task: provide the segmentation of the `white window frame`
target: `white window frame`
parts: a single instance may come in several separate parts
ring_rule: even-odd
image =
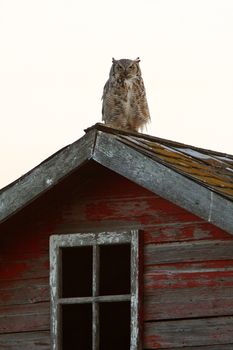
[[[92,337],[93,341],[92,350],[99,350],[98,309],[99,302],[116,301],[130,301],[131,309],[131,321],[130,350],[141,350],[140,337],[139,312],[139,254],[139,230],[131,230],[129,231],[112,232],[90,233],[57,234],[50,237],[50,284],[51,306],[51,346],[52,350],[62,350],[60,329],[61,325],[60,311],[61,305],[67,304],[92,303]],[[98,296],[99,252],[99,245],[123,244],[121,243],[130,243],[131,247],[131,290],[130,294],[118,295],[110,295]],[[93,246],[93,270],[92,291],[93,295],[90,297],[82,297],[60,298],[59,295],[61,283],[61,248],[70,247],[77,247],[80,246]]]

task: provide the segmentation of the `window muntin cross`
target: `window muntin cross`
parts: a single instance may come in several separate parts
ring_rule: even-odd
[[[77,331],[81,330],[86,342],[81,344],[87,349],[104,350],[110,347],[108,341],[116,343],[122,335],[125,344],[120,344],[121,349],[139,350],[139,288],[138,284],[139,272],[139,236],[138,231],[133,230],[125,232],[114,232],[56,235],[52,236],[50,242],[50,256],[51,272],[50,276],[51,294],[51,318],[52,350],[66,350],[66,343],[71,342],[72,332],[66,331],[66,323],[69,324],[69,316],[72,324],[78,324]],[[113,328],[114,322],[110,325],[112,319],[118,326]],[[83,281],[82,285],[78,282]]]

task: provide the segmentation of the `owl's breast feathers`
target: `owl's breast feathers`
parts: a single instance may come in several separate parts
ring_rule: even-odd
[[[122,101],[124,105],[125,111],[126,116],[130,116],[130,115],[132,112],[132,107],[134,102],[136,102],[135,99],[136,96],[135,92],[136,92],[134,84],[136,83],[135,79],[125,79],[124,83],[125,91],[125,100]]]
[[[103,98],[102,118],[105,122],[107,124],[112,126],[130,130],[137,130],[147,123],[150,119],[148,107],[145,94],[145,90],[142,78],[137,76],[138,77],[126,78],[121,78],[111,77],[106,83],[104,87]]]

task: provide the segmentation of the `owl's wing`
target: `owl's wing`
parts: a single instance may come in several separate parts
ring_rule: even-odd
[[[107,93],[109,89],[109,79],[105,84],[104,86],[102,98],[103,101],[102,106],[102,120],[104,120],[104,107]]]

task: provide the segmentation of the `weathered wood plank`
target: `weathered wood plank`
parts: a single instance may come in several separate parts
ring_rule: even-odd
[[[0,306],[0,333],[10,333],[28,331],[45,330],[49,330],[50,326],[50,319],[49,302],[40,303],[24,305]]]
[[[161,244],[150,244],[145,246],[144,260],[146,265],[165,263],[192,262],[197,261],[218,260],[222,260],[233,259],[233,241],[199,241],[195,242],[184,242]]]
[[[30,279],[26,280],[0,281],[0,306],[3,306],[17,304],[23,304],[36,303],[45,301],[49,301],[49,284],[48,277],[44,277],[46,278]]]
[[[125,229],[136,229],[156,225],[160,227],[164,225],[171,225],[183,222],[187,223],[192,222],[203,222],[203,220],[163,199],[159,198],[154,194],[128,180],[97,164],[92,164],[84,171],[84,167],[78,172],[73,174],[69,177],[69,181],[65,180],[31,204],[23,211],[12,218],[12,226],[3,223],[0,228],[0,241],[4,237],[12,237],[14,230],[18,236],[22,237],[21,245],[19,241],[17,247],[14,243],[14,239],[8,239],[8,246],[4,240],[3,245],[4,249],[19,251],[22,249],[26,252],[30,249],[36,252],[43,250],[48,246],[47,238],[51,232],[59,232],[63,233],[67,232],[88,231],[116,228]],[[96,186],[93,177],[94,172],[98,180],[98,186]],[[22,246],[24,241],[28,242],[27,247]],[[88,178],[88,185],[83,181]],[[100,193],[104,191],[104,196]]]
[[[142,187],[122,176],[120,176],[114,172],[102,166],[93,161],[92,166],[94,174],[94,181],[99,184],[96,186],[94,192],[92,186],[88,186],[85,188],[82,187],[82,199],[85,190],[85,198],[88,198],[92,200],[96,199],[100,199],[107,200],[113,198],[125,198],[123,199],[131,198],[146,197],[160,198],[150,191]],[[75,191],[75,188],[72,189]],[[114,185],[117,184],[117,186]]]
[[[50,333],[47,331],[42,331],[40,332],[28,332],[5,334],[0,334],[0,349],[5,350],[50,350]]]
[[[81,304],[97,302],[113,302],[130,301],[131,299],[131,295],[129,294],[125,294],[123,295],[106,295],[102,296],[84,297],[79,297],[59,298],[58,300],[58,304],[66,305],[69,304]]]
[[[161,159],[152,159],[144,154],[125,144],[115,137],[99,132],[97,137],[95,151],[94,149],[93,159],[110,169],[142,186],[173,203],[208,221],[232,234],[233,234],[233,218],[232,214],[233,208],[233,203],[195,181],[192,180],[161,163]]]
[[[83,210],[79,208],[78,212],[83,214],[83,218],[88,221],[111,220],[118,220],[137,221],[142,224],[148,224],[152,225],[155,224],[180,222],[184,221],[187,222],[195,220],[195,216],[179,207],[161,198],[155,198],[148,196],[149,197],[129,198],[125,199],[119,198],[114,198],[106,200],[98,199],[86,202],[82,200],[81,206],[83,206]]]
[[[177,206],[159,197],[145,189],[122,177],[107,169],[99,169],[96,172],[96,178],[98,182],[98,186],[93,186],[89,183],[81,195],[82,200],[78,202],[78,193],[63,210],[63,220],[59,226],[59,232],[64,232],[66,225],[68,225],[68,232],[76,225],[82,229],[89,225],[90,228],[101,227],[107,227],[107,223],[122,227],[140,227],[150,225],[161,225],[185,222],[203,222],[203,220],[197,217]]]
[[[152,320],[182,318],[199,317],[229,315],[233,315],[233,260],[228,263],[226,261],[223,266],[222,262],[218,262],[213,263],[208,261],[204,264],[179,264],[162,266],[158,265],[147,266],[144,271],[144,320]]]
[[[221,344],[232,344],[233,324],[233,317],[217,317],[219,318],[196,319],[176,320],[172,321],[152,322],[146,322],[144,325],[144,349],[170,349],[195,346],[207,346]]]
[[[8,186],[5,190],[0,192],[0,221],[4,220],[9,216],[21,209],[38,196],[52,187],[71,172],[84,163],[84,162],[92,157],[93,148],[96,136],[96,131],[91,131],[89,134],[69,146],[58,152],[25,175],[16,181],[14,185]]]
[[[116,232],[109,232],[87,233],[85,234],[81,233],[71,234],[67,233],[64,235],[57,234],[50,237],[50,243],[51,247],[50,250],[59,247],[66,247],[94,245],[95,244],[100,245],[111,244],[126,243],[130,243],[131,239],[131,233],[126,231],[124,232],[114,231]]]
[[[215,287],[233,287],[233,260],[228,261],[222,261],[226,264],[221,264],[221,261],[215,261],[214,264],[208,261],[202,264],[194,264],[185,263],[187,264],[159,265],[154,265],[146,266],[144,270],[144,285],[146,293],[149,294],[153,293],[157,289],[166,289],[168,288],[173,290],[185,288],[204,287],[214,288]]]
[[[163,273],[168,275],[169,276],[174,273],[184,273],[199,272],[201,273],[206,271],[207,272],[233,271],[233,259],[229,259],[231,260],[212,260],[188,262],[168,263],[170,262],[166,263],[151,265],[145,265],[144,268],[144,273],[156,273],[160,274]],[[144,248],[145,250],[145,245]]]
[[[183,223],[181,220],[179,223],[167,224],[165,223],[159,227],[155,227],[152,229],[146,229],[144,233],[144,243],[147,244],[153,243],[172,242],[190,241],[203,240],[212,240],[210,239],[219,240],[226,240],[233,239],[233,237],[217,227],[205,222],[202,223],[198,222],[191,222]]]
[[[26,233],[25,232],[26,229],[24,228],[20,230],[19,228],[12,232],[4,232],[0,234],[4,235],[5,233],[5,237],[1,237],[1,253],[10,257],[20,258],[23,256],[29,256],[30,254],[34,256],[39,256],[43,253],[48,252],[49,232],[44,232],[42,229],[41,232],[37,232],[32,224],[30,231]],[[16,233],[21,239],[15,239]]]
[[[233,287],[230,288],[196,288],[161,290],[157,291],[155,290],[153,295],[145,295],[144,300],[144,321],[152,320],[175,319],[180,319],[194,317],[206,317],[228,315],[233,315]]]
[[[233,348],[233,342],[232,344],[216,345],[206,346],[184,347],[177,347],[173,349],[175,350],[232,350]],[[168,348],[167,348],[163,350],[168,350]],[[170,348],[169,350],[171,350]]]
[[[33,256],[33,254],[21,254],[21,256],[15,256],[3,255],[0,256],[0,272],[1,280],[13,280],[30,279],[37,278],[48,277],[49,273],[49,257],[47,252],[44,256],[43,254],[37,256]]]

